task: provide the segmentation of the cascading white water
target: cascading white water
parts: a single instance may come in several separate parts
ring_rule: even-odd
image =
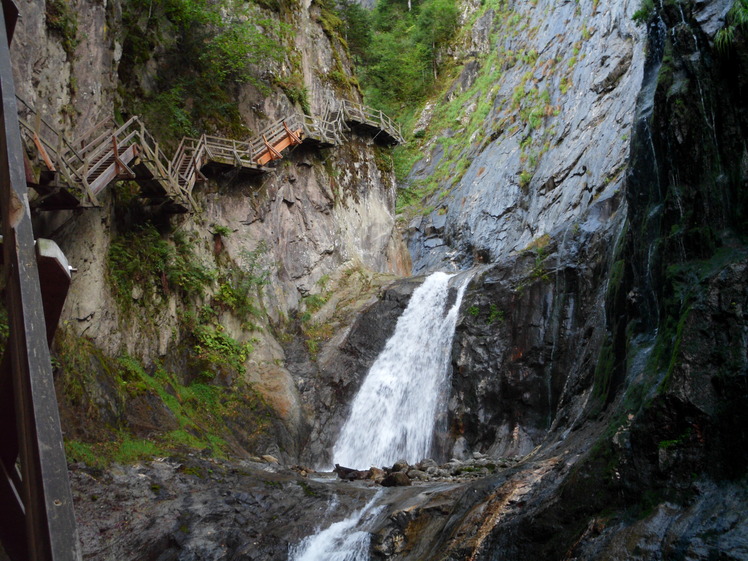
[[[326,529],[304,539],[297,545],[290,548],[289,555],[289,561],[367,561],[369,557],[370,533],[361,528],[383,508],[374,506],[381,492],[375,495],[361,510],[355,512],[344,520],[334,523]]]
[[[438,272],[431,275],[414,292],[407,308],[398,321],[394,333],[372,366],[352,404],[351,412],[333,449],[333,460],[340,465],[360,469],[389,465],[400,459],[414,463],[430,455],[440,395],[447,381],[450,351],[460,304],[467,282],[463,280],[454,303],[446,314],[450,274]]]
[[[351,412],[333,449],[333,460],[344,466],[362,469],[391,464],[400,459],[413,463],[430,455],[436,418],[448,380],[449,358],[458,312],[469,277],[465,278],[459,287],[454,302],[445,314],[445,309],[448,303],[450,274],[434,273],[414,291],[408,306],[398,321],[394,333],[372,366],[353,402]],[[289,561],[367,561],[369,557],[370,534],[366,530],[366,522],[374,517],[383,507],[374,508],[381,490],[363,509],[300,542],[289,550]]]

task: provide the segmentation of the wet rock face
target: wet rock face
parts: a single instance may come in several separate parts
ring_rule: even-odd
[[[471,42],[465,45],[464,69],[452,88],[459,92],[470,86],[478,65],[485,71],[500,67],[489,97],[491,108],[459,152],[444,153],[443,143],[436,140],[424,145],[425,158],[414,167],[410,181],[425,181],[442,159],[470,164],[457,182],[445,183],[430,203],[435,210],[409,224],[409,244],[415,272],[495,261],[527,246],[534,239],[590,220],[597,202],[614,197],[622,190],[637,93],[642,82],[644,29],[631,22],[631,15],[640,5],[636,0],[611,3],[604,8],[592,2],[562,3],[512,4],[510,12],[498,15],[489,10],[476,24]],[[485,90],[462,106],[461,122],[443,133],[445,137],[460,135]],[[524,22],[532,32],[519,33],[511,22]],[[543,117],[527,118],[534,111]],[[481,52],[491,53],[495,59],[485,57]]]
[[[288,349],[288,368],[298,376],[301,398],[315,408],[311,430],[302,455],[302,460],[313,465],[332,466],[331,449],[348,414],[348,408],[368,371],[391,335],[400,316],[407,306],[413,291],[421,284],[423,278],[411,278],[395,282],[382,291],[381,296],[358,315],[352,325],[326,344],[316,363],[311,362],[305,350],[296,344]]]
[[[453,373],[446,434],[441,435],[448,456],[465,457],[474,452],[484,452],[494,456],[521,456],[533,450],[553,427],[557,428],[577,422],[572,408],[579,406],[580,389],[589,384],[605,326],[601,282],[608,273],[610,261],[589,259],[611,242],[579,231],[567,240],[563,251],[553,241],[546,246],[530,250],[489,268],[474,278],[466,294],[455,336],[452,358]]]

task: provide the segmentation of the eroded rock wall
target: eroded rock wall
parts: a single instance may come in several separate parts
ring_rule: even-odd
[[[636,97],[640,88],[644,61],[644,29],[630,20],[639,3],[632,0],[601,6],[597,2],[559,3],[541,1],[536,3],[509,2],[490,7],[475,23],[464,44],[453,54],[463,71],[444,97],[434,103],[458,104],[458,118],[445,124],[429,121],[433,106],[425,108],[421,124],[426,157],[417,164],[408,180],[413,187],[427,181],[429,175],[444,169],[441,186],[425,208],[433,212],[413,219],[409,226],[409,245],[417,271],[497,261],[547,235],[559,236],[576,228],[605,229],[608,216],[620,206]],[[601,213],[600,204],[613,207]]]
[[[198,184],[193,193],[198,206],[187,215],[153,220],[164,239],[177,234],[188,241],[190,261],[220,279],[242,271],[262,276],[254,317],[215,303],[221,282],[208,282],[201,294],[187,297],[163,276],[138,283],[124,301],[113,291],[110,249],[112,241],[152,221],[137,204],[127,200],[128,189],[106,188],[98,208],[37,214],[36,233],[56,240],[76,270],[63,314],[63,330],[101,352],[83,389],[62,371],[57,374],[61,394],[82,392],[93,411],[99,408],[112,412],[96,419],[111,421],[113,430],[136,428],[137,437],[174,429],[173,414],[156,395],[144,400],[137,396],[147,420],[135,420],[141,407],[127,412],[128,397],[107,376],[106,360],[128,355],[150,371],[162,367],[174,372],[186,384],[202,376],[194,363],[195,342],[184,326],[209,307],[220,335],[252,348],[244,364],[245,375],[218,374],[215,383],[228,386],[241,381],[248,382],[269,409],[273,434],[254,441],[244,433],[240,421],[234,425],[234,452],[260,454],[268,451],[290,460],[297,457],[316,421],[316,404],[299,392],[300,376],[286,368],[286,345],[297,336],[308,361],[315,363],[296,319],[307,309],[306,296],[326,301],[354,272],[368,280],[358,286],[367,300],[372,278],[408,275],[411,261],[396,227],[394,213],[395,186],[388,149],[376,145],[370,136],[350,133],[341,147],[318,149],[301,146],[287,152],[269,173],[245,180],[228,173]],[[140,66],[122,68],[122,53],[130,39],[124,29],[123,11],[131,8],[120,2],[91,3],[84,0],[65,4],[70,25],[62,29],[44,2],[21,2],[21,17],[12,51],[19,96],[70,138],[121,109],[124,97],[151,94],[173,62],[164,48],[174,41],[167,21],[154,36],[158,44]],[[264,16],[282,19],[289,29],[286,59],[260,76],[267,86],[262,90],[251,83],[236,87],[233,94],[247,135],[276,120],[302,111],[271,79],[299,69],[311,113],[320,115],[327,103],[361,96],[352,85],[340,86],[329,79],[330,70],[339,66],[352,75],[343,42],[335,32],[321,23],[325,17],[319,4],[307,2]],[[69,437],[82,438],[93,434],[83,426],[90,422],[76,405],[66,419]],[[347,297],[353,301],[359,294],[351,290]]]
[[[534,245],[493,265],[468,292],[453,354],[454,382],[452,437],[466,453],[472,449],[529,452],[515,468],[491,480],[472,485],[447,513],[432,508],[440,496],[394,511],[378,535],[399,537],[381,555],[388,559],[711,559],[745,559],[745,469],[746,351],[744,306],[746,301],[745,204],[745,100],[745,40],[739,29],[727,50],[715,49],[715,33],[724,26],[729,3],[685,3],[656,5],[640,14],[647,37],[634,113],[626,117],[632,128],[630,151],[620,177],[625,206],[596,228],[598,240],[579,235],[594,215],[590,212],[578,231],[561,229],[543,246]],[[416,537],[440,532],[437,543],[425,548]],[[519,430],[511,436],[508,418]]]

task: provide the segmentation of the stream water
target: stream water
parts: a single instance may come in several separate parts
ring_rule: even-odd
[[[345,519],[335,523],[311,536],[306,537],[297,545],[292,547],[289,552],[289,561],[367,561],[369,557],[369,550],[371,535],[366,529],[367,522],[373,519],[383,507],[375,507],[376,503],[381,494],[381,490],[361,509],[355,512]]]
[[[470,276],[460,279],[454,301],[450,302],[450,280],[453,275],[438,272],[432,274],[413,293],[406,309],[398,320],[395,331],[370,369],[352,404],[349,416],[333,449],[333,458],[336,463],[350,468],[367,469],[372,466],[388,466],[403,458],[412,464],[431,455],[436,418],[446,402],[449,379],[449,357],[460,305]],[[290,551],[289,561],[367,561],[370,535],[365,528],[365,522],[376,514],[378,493],[363,509],[304,540]]]

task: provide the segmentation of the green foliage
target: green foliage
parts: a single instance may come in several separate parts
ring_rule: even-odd
[[[468,314],[476,318],[482,315],[486,324],[491,325],[497,322],[503,322],[505,318],[504,310],[500,310],[496,304],[491,304],[485,314],[485,307],[482,314],[481,308],[477,305],[471,305],[467,310]]]
[[[339,10],[344,24],[343,32],[361,72],[363,86],[369,102],[374,105],[391,111],[401,109],[403,103],[417,103],[429,93],[439,70],[439,52],[448,45],[456,33],[458,21],[458,10],[455,0],[416,0],[411,2],[411,10],[403,0],[381,0],[371,15],[351,1],[343,2]]]
[[[217,236],[226,237],[230,236],[233,232],[233,230],[227,226],[215,224],[211,231],[212,234]]]
[[[122,464],[130,464],[145,460],[151,460],[155,457],[164,455],[180,447],[198,449],[204,449],[205,442],[183,430],[178,430],[167,434],[162,443],[144,438],[136,438],[125,432],[120,433],[116,439],[107,443],[87,443],[76,440],[65,440],[64,444],[66,457],[68,462],[82,462],[91,467],[102,469],[113,463]]]
[[[523,190],[528,188],[530,182],[533,176],[533,173],[527,170],[523,170],[519,176],[519,185]]]
[[[77,15],[67,0],[46,0],[45,5],[45,15],[47,28],[61,39],[63,49],[69,58],[72,59],[76,48],[79,42],[77,37],[78,33],[78,26]]]
[[[72,463],[79,462],[83,462],[89,466],[94,467],[104,467],[101,456],[93,448],[90,444],[88,444],[74,440],[67,440],[64,442],[65,454],[68,462]]]
[[[248,9],[245,13],[219,25],[213,36],[205,43],[198,59],[204,70],[208,72],[211,79],[225,85],[231,82],[238,83],[252,83],[258,87],[260,83],[251,70],[251,64],[266,64],[270,61],[279,61],[282,51],[278,42],[271,38],[281,30],[274,20],[265,17],[257,10]]]
[[[193,330],[193,335],[196,341],[192,348],[195,357],[200,360],[216,366],[227,366],[239,373],[245,372],[243,364],[251,353],[253,349],[251,342],[242,344],[226,334],[220,325],[213,326],[199,325]],[[205,370],[203,376],[208,379],[212,379],[215,375],[209,370]]]
[[[341,0],[338,4],[338,9],[340,16],[344,24],[343,30],[345,39],[349,48],[349,52],[353,58],[354,62],[358,65],[362,64],[368,57],[368,50],[372,37],[372,17],[371,12],[354,0]]]
[[[714,40],[716,49],[722,53],[728,52],[735,40],[736,32],[745,30],[748,25],[748,0],[736,0],[727,15],[724,27],[717,32]]]
[[[184,84],[179,83],[154,95],[143,108],[144,115],[147,120],[158,123],[154,129],[159,137],[167,137],[180,138],[184,136],[199,136],[198,131],[193,122],[192,113],[186,108],[184,100],[187,96],[187,89]]]
[[[241,419],[248,428],[247,437],[264,432],[269,425],[269,410],[258,394],[241,382],[228,388],[199,382],[183,385],[176,376],[157,365],[151,375],[134,357],[124,355],[113,361],[113,368],[106,373],[109,379],[95,382],[90,372],[76,372],[90,384],[97,384],[96,389],[85,387],[83,392],[90,395],[86,419],[81,421],[87,425],[91,423],[90,413],[101,403],[101,392],[117,391],[123,405],[121,410],[124,417],[115,427],[100,422],[105,433],[92,433],[88,428],[84,431],[93,441],[88,442],[70,438],[65,441],[66,456],[70,462],[84,462],[89,466],[103,468],[112,463],[130,463],[186,449],[208,450],[213,455],[223,456],[229,448],[225,437],[230,433],[225,421]],[[148,414],[141,411],[144,402],[157,411],[159,407],[168,410],[176,421],[177,428],[161,433],[155,432],[144,438],[136,436],[131,430],[138,430],[137,415]],[[130,400],[150,396],[146,402],[140,401],[137,409],[126,414]],[[69,387],[65,385],[61,397],[70,400]],[[87,368],[85,361],[77,361],[75,368]],[[67,358],[62,357],[66,369],[70,366]],[[130,426],[131,417],[135,417],[135,427]]]
[[[304,85],[304,80],[302,74],[298,71],[293,73],[288,77],[284,78],[276,77],[274,82],[284,93],[290,102],[301,107],[305,114],[311,115],[311,108],[309,100],[309,94],[307,89]]]
[[[268,249],[266,243],[260,243],[254,251],[243,251],[241,266],[229,269],[219,277],[219,289],[213,296],[214,302],[223,308],[232,310],[237,316],[245,320],[245,327],[254,328],[252,324],[246,321],[249,316],[261,317],[263,311],[257,301],[257,297],[262,289],[269,281],[269,271],[265,261]]]
[[[640,8],[632,14],[632,19],[637,25],[641,23],[647,23],[654,14],[655,12],[654,0],[642,0]]]
[[[503,322],[505,318],[505,314],[503,310],[499,309],[497,305],[491,303],[487,323],[492,324],[496,322]]]
[[[337,13],[336,5],[330,0],[313,0],[313,4],[319,8],[320,12],[319,16],[317,19],[322,26],[323,30],[331,41],[338,39],[341,39],[340,32],[344,25],[342,20]]]
[[[235,0],[168,0],[156,3],[146,0],[132,0],[123,6],[124,41],[120,77],[125,86],[124,97],[132,112],[141,114],[163,142],[175,144],[182,136],[205,130],[241,137],[246,133],[232,94],[235,85],[248,83],[267,91],[267,85],[258,73],[258,68],[266,68],[280,62],[287,52],[280,40],[288,28],[276,18],[270,17],[255,3]],[[137,77],[133,70],[147,62],[156,50],[171,61],[159,78],[155,91],[139,98],[131,96],[130,91],[137,92]],[[173,42],[165,39],[174,36]]]
[[[172,236],[172,243],[164,239],[155,227],[149,224],[116,238],[111,242],[108,257],[108,277],[116,299],[122,310],[129,311],[133,303],[133,289],[137,286],[143,290],[143,302],[147,302],[147,297],[156,292],[166,294],[172,289],[179,289],[185,298],[203,295],[206,287],[213,283],[216,276],[215,272],[197,262],[192,251],[192,244],[182,235],[176,234]]]

